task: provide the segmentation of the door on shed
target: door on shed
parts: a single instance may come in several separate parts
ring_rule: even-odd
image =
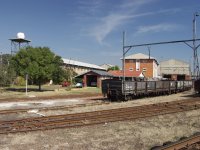
[[[87,75],[87,87],[97,87],[97,75]]]
[[[185,75],[177,75],[177,80],[185,80]]]

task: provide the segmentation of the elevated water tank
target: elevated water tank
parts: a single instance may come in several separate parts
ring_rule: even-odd
[[[17,33],[17,39],[25,39],[25,34],[21,32]]]

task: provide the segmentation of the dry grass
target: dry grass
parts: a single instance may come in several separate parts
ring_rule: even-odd
[[[42,91],[38,91],[38,87],[34,86],[32,86],[30,88],[29,86],[27,96],[26,93],[25,87],[20,87],[2,88],[0,91],[0,99],[14,99],[19,98],[36,97],[41,97],[61,96],[74,95],[87,94],[91,93],[96,94],[100,94],[101,92],[102,91],[98,88],[78,88],[71,88],[73,89],[66,87],[62,87],[58,85],[56,86],[44,86],[42,87]]]

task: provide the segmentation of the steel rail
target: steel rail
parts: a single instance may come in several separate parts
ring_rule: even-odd
[[[169,107],[175,105],[179,105],[181,108],[181,106],[187,104],[188,106],[188,103],[192,105],[196,104],[197,103],[198,105],[199,101],[195,99],[189,100],[185,99],[187,100],[174,101],[170,102],[166,102],[154,104],[144,105],[139,106],[125,107],[117,108],[106,110],[101,110],[101,114],[106,114],[117,110],[118,111],[124,111],[124,109],[129,110],[133,110],[137,111],[145,109],[148,109],[154,107]],[[90,116],[94,114],[95,116],[95,112],[98,112],[99,114],[99,111],[93,111],[91,115],[91,112],[78,113],[74,114],[67,114],[68,117],[74,118],[78,115],[76,114],[84,114],[83,118],[84,117],[86,117],[84,116],[90,114]],[[61,116],[66,117],[66,115],[57,115],[53,116],[49,116],[53,119],[53,118],[57,118],[58,116],[63,117]],[[29,118],[27,119],[22,119],[26,121],[27,121],[31,120]],[[42,117],[44,121],[45,118],[49,118],[47,115],[46,117]],[[10,122],[8,121],[0,121],[0,125],[1,123],[2,122]]]
[[[99,124],[107,122],[121,121],[125,120],[129,120],[141,118],[154,116],[157,115],[161,115],[165,114],[178,112],[191,110],[196,109],[200,109],[200,104],[188,105],[190,106],[184,105],[180,106],[180,102],[175,105],[170,105],[165,103],[164,105],[151,105],[151,109],[147,107],[145,107],[149,109],[144,109],[144,107],[141,107],[141,109],[128,108],[108,110],[99,111],[83,113],[64,115],[57,116],[43,117],[30,119],[26,119],[10,121],[1,122],[0,125],[0,134],[9,133],[22,132],[29,131],[42,130],[46,130],[55,128],[72,127],[83,126],[88,125]],[[167,105],[168,107],[165,106]]]
[[[26,112],[33,109],[36,109],[40,111],[40,110],[42,111],[57,110],[68,109],[81,107],[92,106],[96,105],[111,104],[108,102],[96,102],[92,103],[89,103],[79,104],[64,106],[60,106],[44,107],[30,107],[22,109],[8,109],[0,110],[0,115],[14,113],[21,113]]]
[[[200,142],[200,135],[195,135],[190,137],[179,141],[165,146],[158,148],[158,150],[176,150],[187,149],[190,145]]]
[[[178,104],[180,107],[185,104],[190,103],[192,102],[193,104],[191,105],[194,105],[194,102],[197,102],[198,104],[198,101],[178,101],[179,102],[175,102],[167,103],[169,102],[164,103],[154,104],[139,106],[131,107],[120,108],[116,109],[104,110],[101,111],[101,114],[104,114],[109,113],[113,111],[124,111],[125,108],[127,110],[132,109],[130,110],[135,109],[133,110],[138,111],[142,109],[148,109],[152,107],[152,106],[156,107],[160,107],[164,106],[166,107],[170,107],[171,104],[172,106]],[[75,114],[66,114],[68,115],[66,116],[76,117],[77,114],[84,114],[82,113],[79,113]],[[91,112],[85,112],[83,117],[88,114],[90,114],[91,115]],[[64,118],[66,115],[58,115],[61,117],[63,116]],[[95,114],[95,112],[99,112],[100,111],[95,111],[93,112],[92,113],[93,114]],[[51,118],[57,117],[56,118],[59,116],[51,116]],[[50,118],[48,117],[43,117],[43,121],[46,118]],[[24,120],[28,121],[31,119],[25,119]],[[4,121],[0,121],[0,123],[2,122],[6,122]],[[9,122],[8,120],[7,122]]]

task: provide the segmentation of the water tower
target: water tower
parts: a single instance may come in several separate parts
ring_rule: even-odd
[[[11,41],[11,55],[16,53],[16,52],[20,50],[20,48],[25,47],[30,45],[28,44],[32,41],[25,39],[25,34],[21,32],[19,32],[18,34],[17,32],[17,37],[12,39],[8,39]]]

